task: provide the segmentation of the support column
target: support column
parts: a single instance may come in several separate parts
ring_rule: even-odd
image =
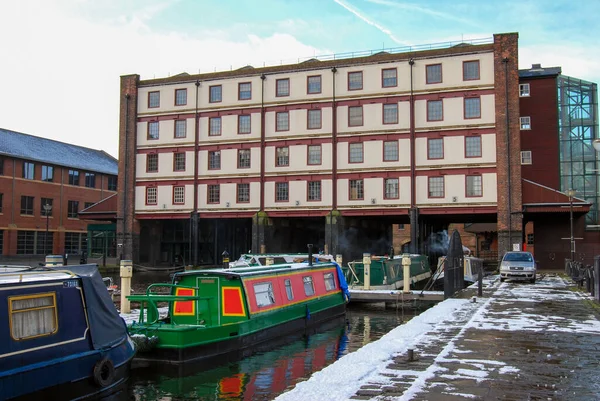
[[[348,260],[349,254],[345,248],[343,235],[344,229],[344,220],[340,212],[336,210],[332,210],[329,214],[325,216],[325,241],[329,254],[334,256],[340,253],[343,257],[343,260]]]
[[[269,218],[266,212],[258,212],[253,216],[252,221],[252,253],[262,253],[266,248],[266,252],[269,252],[269,243],[271,239],[272,233],[272,223]]]
[[[411,240],[410,244],[409,253],[416,254],[420,253],[421,243],[420,233],[419,216],[418,208],[414,207],[409,210],[410,226],[410,236]]]

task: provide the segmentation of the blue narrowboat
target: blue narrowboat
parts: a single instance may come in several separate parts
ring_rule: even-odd
[[[38,269],[0,273],[0,400],[34,399],[39,400],[69,400],[108,395],[124,387],[135,351],[134,343],[129,336],[124,322],[118,313],[95,264],[93,265],[67,266],[56,269]]]

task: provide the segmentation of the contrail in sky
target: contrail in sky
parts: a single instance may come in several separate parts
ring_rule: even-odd
[[[342,0],[334,0],[334,2],[338,4],[368,24],[376,28],[387,35],[396,43],[402,45],[411,45],[407,43],[400,40],[393,35],[391,31],[378,23],[371,20],[362,14],[357,10]]]
[[[400,3],[387,0],[365,0],[369,3],[394,7],[408,11],[414,11],[419,12],[443,19],[451,20],[462,23],[471,25],[472,26],[479,27],[480,25],[472,21],[465,19],[449,14],[416,5],[404,3]]]

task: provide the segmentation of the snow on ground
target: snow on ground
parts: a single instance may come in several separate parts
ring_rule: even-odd
[[[127,325],[128,325],[134,322],[138,322],[140,319],[140,313],[139,309],[134,309],[129,313],[120,313],[120,315],[125,321]],[[166,317],[168,313],[168,307],[161,307],[163,308],[158,308],[158,310],[160,318]]]

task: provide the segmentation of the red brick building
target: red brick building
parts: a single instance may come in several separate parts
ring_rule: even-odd
[[[105,152],[33,136],[0,128],[0,254],[5,259],[12,256],[55,254],[80,254],[86,245],[87,229],[88,221],[79,218],[79,212],[116,193],[117,185],[117,160]]]

